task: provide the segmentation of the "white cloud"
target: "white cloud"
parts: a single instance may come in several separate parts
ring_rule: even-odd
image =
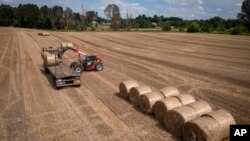
[[[166,16],[172,16],[181,17],[185,19],[192,19],[199,18],[205,15],[206,13],[203,4],[203,0],[162,0],[166,2]]]
[[[216,9],[217,12],[221,12],[223,10],[219,8]]]
[[[12,0],[0,0],[6,3],[10,3],[14,1]]]
[[[236,5],[239,7],[243,6],[242,5],[242,3],[237,3]]]
[[[173,5],[188,6],[193,6],[202,5],[203,3],[203,1],[201,0],[163,0],[166,1],[168,4]]]
[[[100,10],[104,10],[107,5],[110,4],[114,4],[118,5],[119,9],[120,7],[121,16],[124,17],[126,16],[126,12],[132,13],[132,14],[134,17],[140,14],[147,14],[145,13],[149,10],[147,8],[143,6],[139,3],[135,2],[131,2],[131,3],[127,1],[121,0],[101,0],[102,4],[104,5],[100,7]]]

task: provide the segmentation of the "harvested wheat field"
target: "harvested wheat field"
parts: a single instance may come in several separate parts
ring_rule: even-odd
[[[125,80],[134,79],[152,87],[152,89],[160,89],[166,86],[176,86],[181,93],[191,94],[197,99],[204,100],[210,103],[214,109],[223,108],[232,114],[238,124],[250,124],[250,37],[241,36],[203,34],[170,33],[130,32],[50,32],[50,36],[37,36],[38,30],[11,28],[0,28],[0,140],[22,141],[55,140],[87,140],[133,140],[158,141],[162,140],[169,141],[182,141],[182,139],[173,136],[157,121],[153,115],[146,115],[119,95],[119,83]],[[100,72],[91,71],[82,73],[82,87],[69,87],[57,90],[53,87],[50,75],[46,75],[42,67],[41,48],[50,46],[59,47],[61,42],[72,42],[75,47],[85,52],[98,53],[104,58],[104,70]],[[68,51],[64,57],[69,63],[75,54]]]

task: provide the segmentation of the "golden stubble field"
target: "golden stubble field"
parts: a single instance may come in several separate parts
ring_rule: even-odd
[[[250,37],[242,36],[204,34],[129,32],[51,32],[50,36],[37,36],[38,30],[11,28],[0,28],[0,127],[0,140],[24,140],[28,141],[41,140],[131,140],[163,140],[174,141],[179,139],[172,137],[154,117],[145,115],[135,108],[127,101],[119,97],[119,82],[129,79],[135,79],[156,89],[162,88],[169,85],[177,87],[183,93],[192,94],[195,98],[208,101],[214,109],[223,108],[232,113],[238,124],[250,124]],[[58,48],[63,41],[73,42],[76,48],[86,52],[98,53],[104,58],[104,72],[82,72],[82,87],[71,87],[55,90],[51,83],[51,78],[44,74],[40,53],[42,47],[54,46]],[[65,57],[72,58],[74,54],[68,52]]]

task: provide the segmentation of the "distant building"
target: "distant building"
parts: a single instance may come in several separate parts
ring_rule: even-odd
[[[92,21],[91,24],[92,27],[98,27],[99,25],[99,23],[95,21]]]
[[[151,23],[153,27],[159,27],[159,25],[155,22],[153,22]]]

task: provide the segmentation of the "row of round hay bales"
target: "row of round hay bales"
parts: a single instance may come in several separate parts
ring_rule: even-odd
[[[230,124],[235,124],[235,121],[231,114],[223,110],[213,111],[210,105],[205,101],[196,101],[192,95],[188,94],[180,94],[177,88],[173,87],[166,87],[158,91],[153,91],[149,86],[141,85],[135,80],[128,80],[121,83],[119,87],[120,89],[120,94],[125,98],[129,98],[132,104],[136,106],[139,106],[142,112],[149,114],[153,113],[158,121],[164,124],[167,130],[174,135],[179,137],[183,136],[185,141],[218,141],[229,136],[229,128]]]
[[[137,81],[133,80],[127,80],[122,82],[121,82],[119,86],[121,96],[127,99],[129,98],[130,102],[136,107],[138,107],[144,112],[148,114],[150,114],[155,113],[155,114],[160,121],[162,121],[163,117],[167,111],[180,106],[194,102],[195,100],[191,95],[185,94],[180,95],[179,91],[177,88],[170,86],[164,88],[158,91],[153,91],[152,88],[146,85],[140,85]]]
[[[237,124],[236,123],[232,115],[228,112],[222,109],[215,111],[202,115],[202,116],[191,121],[186,123],[183,130],[183,134],[185,141],[220,141],[229,137],[229,135],[230,125],[235,124]]]

